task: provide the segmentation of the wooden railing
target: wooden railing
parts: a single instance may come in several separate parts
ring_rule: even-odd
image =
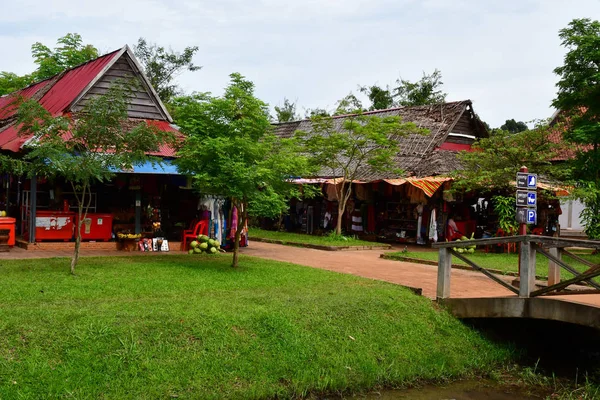
[[[600,290],[600,285],[591,279],[600,275],[600,264],[594,264],[565,249],[575,247],[600,249],[600,241],[570,239],[533,235],[516,236],[448,242],[433,243],[432,248],[439,248],[437,292],[437,299],[449,298],[451,294],[451,276],[452,256],[456,257],[497,283],[521,297],[533,297],[563,290],[570,285],[584,282],[593,289]],[[483,267],[468,258],[468,254],[456,252],[453,248],[467,248],[472,246],[497,245],[505,245],[511,243],[520,243],[519,272],[519,288],[514,287]],[[540,289],[536,289],[535,281],[536,277],[536,257],[538,253],[549,259],[548,278],[548,286]],[[586,271],[580,272],[561,259],[563,254],[589,267]],[[561,268],[565,269],[576,277],[560,282],[560,272]]]

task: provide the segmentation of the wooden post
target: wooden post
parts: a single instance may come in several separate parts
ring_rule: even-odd
[[[531,292],[535,290],[535,250],[532,245],[528,240],[524,240],[521,244],[520,250],[519,271],[520,280],[519,293],[519,297],[529,297]]]
[[[135,195],[135,234],[137,234],[141,233],[141,212],[142,208],[141,201],[141,189],[137,189]]]
[[[551,260],[549,258],[548,275],[548,286],[554,285],[560,282],[560,266]],[[555,257],[561,259],[562,252],[556,247],[549,248],[549,253]]]
[[[30,192],[29,219],[30,217],[29,228],[29,243],[35,243],[36,239],[36,229],[37,207],[37,177],[35,174],[31,179]]]
[[[445,299],[450,297],[450,284],[451,274],[452,256],[449,248],[439,248],[438,265],[438,270],[437,291],[436,295],[437,299]]]

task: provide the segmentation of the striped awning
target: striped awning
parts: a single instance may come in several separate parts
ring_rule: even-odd
[[[431,176],[432,177],[415,178],[411,177],[407,178],[393,179],[384,179],[384,181],[390,184],[398,186],[403,184],[408,183],[420,189],[424,192],[426,196],[431,197],[439,188],[443,183],[452,180],[452,178],[445,177]]]

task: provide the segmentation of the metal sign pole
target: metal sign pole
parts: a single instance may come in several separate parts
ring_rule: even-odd
[[[518,234],[521,235],[526,235],[527,231],[527,225],[524,221],[520,221],[518,230]],[[521,270],[521,249],[524,244],[525,243],[521,242],[518,254],[519,254],[518,259],[518,275],[520,278]],[[525,165],[520,168],[520,173],[528,173],[528,169]]]

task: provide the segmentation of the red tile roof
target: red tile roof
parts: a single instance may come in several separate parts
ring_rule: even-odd
[[[0,97],[0,126],[2,126],[2,121],[15,115],[16,109],[13,104],[16,99],[23,97],[27,99],[36,98],[42,106],[54,116],[64,115],[70,112],[69,107],[84,90],[111,62],[120,53],[121,49],[119,49],[64,72],[54,77],[32,85],[9,95]],[[32,136],[20,136],[14,123],[9,122],[7,127],[0,129],[0,149],[19,153],[24,143]],[[147,120],[148,123],[153,124],[163,131],[174,132],[183,137],[179,131],[171,126],[168,121]],[[176,150],[167,146],[162,146],[160,151],[152,155],[171,157],[175,156]]]

